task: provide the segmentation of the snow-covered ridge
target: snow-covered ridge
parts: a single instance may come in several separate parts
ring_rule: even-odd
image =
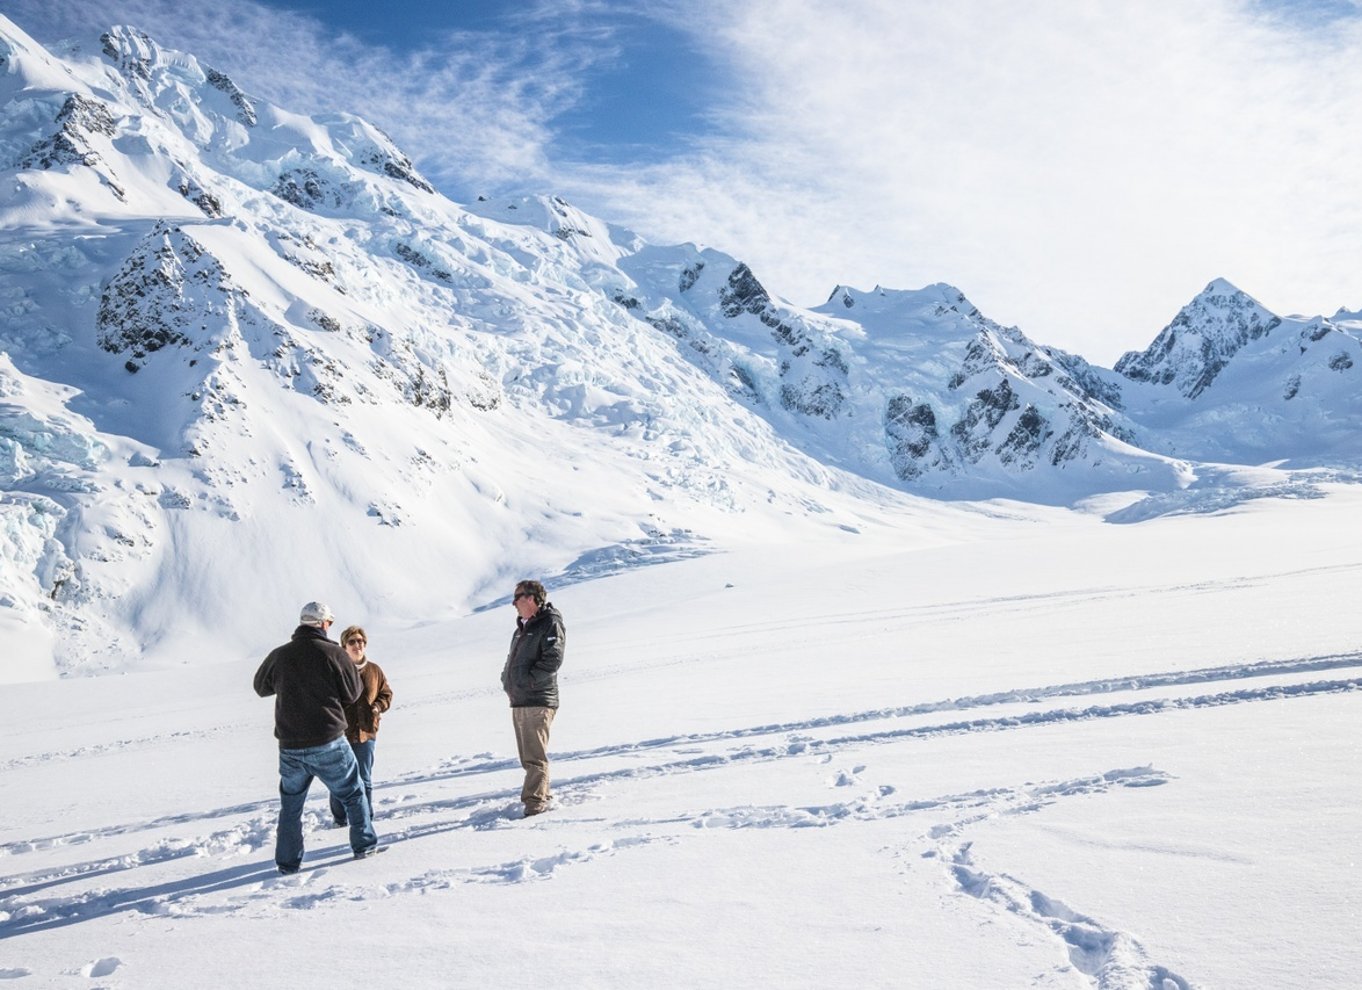
[[[1250,297],[1223,279],[1217,279],[1181,311],[1143,353],[1129,352],[1116,363],[1116,370],[1132,380],[1174,385],[1186,397],[1194,399],[1213,383],[1216,377],[1244,346],[1265,336],[1281,324],[1281,319],[1272,314]]]
[[[22,635],[34,670],[117,668],[135,653],[169,664],[216,621],[185,606],[205,595],[235,603],[248,630],[280,600],[316,597],[315,573],[341,573],[353,603],[395,602],[402,617],[476,608],[502,595],[508,574],[597,574],[593,562],[638,560],[637,547],[664,537],[675,555],[764,527],[860,532],[882,505],[919,505],[905,494],[1068,503],[1102,491],[1175,491],[1194,481],[1201,458],[1346,460],[1358,456],[1357,318],[1276,318],[1226,282],[1213,283],[1145,353],[1104,370],[988,318],[948,284],[910,290],[836,288],[825,305],[804,311],[774,296],[747,264],[710,247],[652,245],[553,196],[457,205],[440,196],[385,134],[354,115],[302,116],[251,95],[250,86],[122,26],[58,59],[0,17],[0,347],[6,378],[0,552],[10,577],[0,619]],[[257,588],[239,584],[271,560]]]
[[[1216,279],[1181,311],[1144,352],[1130,352],[1117,362],[1116,371],[1129,380],[1123,389],[1127,414],[1141,425],[1140,442],[1150,449],[1194,459],[1248,463],[1282,460],[1301,466],[1357,463],[1360,451],[1358,427],[1362,424],[1362,403],[1358,365],[1362,362],[1362,327],[1345,310],[1332,317],[1278,316],[1224,279]]]

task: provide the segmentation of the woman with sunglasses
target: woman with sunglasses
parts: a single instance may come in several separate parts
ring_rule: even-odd
[[[363,685],[359,698],[345,709],[347,725],[346,737],[355,753],[366,799],[373,818],[372,790],[372,767],[380,717],[391,707],[392,692],[386,676],[380,667],[367,658],[367,635],[362,627],[353,624],[342,633],[340,640],[351,661],[355,664]],[[337,828],[348,825],[345,809],[333,796],[329,803]]]

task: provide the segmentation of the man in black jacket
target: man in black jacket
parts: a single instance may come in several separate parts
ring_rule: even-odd
[[[512,602],[518,613],[517,625],[500,679],[510,701],[520,761],[526,772],[521,797],[526,818],[548,810],[551,798],[547,745],[551,726],[559,704],[557,673],[564,657],[565,631],[562,615],[547,601],[545,587],[537,581],[525,580],[517,583]]]
[[[355,858],[365,858],[378,848],[354,753],[346,738],[345,707],[359,699],[363,686],[355,666],[341,647],[325,635],[335,619],[330,609],[319,601],[305,604],[290,642],[271,651],[254,676],[254,689],[260,697],[275,696],[275,734],[279,741],[280,794],[281,802],[276,841],[276,865],[282,874],[296,873],[300,869],[304,850],[301,815],[312,780],[317,777],[345,807],[350,828],[350,842]]]

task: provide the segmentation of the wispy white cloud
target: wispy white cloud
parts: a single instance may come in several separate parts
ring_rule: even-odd
[[[1270,6],[1222,0],[1126,4],[1055,0],[1040,5],[983,0],[904,4],[895,0],[762,0],[746,4],[709,4],[686,19],[732,82],[725,99],[714,106],[727,134],[671,161],[626,170],[586,166],[565,171],[563,183],[657,237],[704,239],[747,259],[776,290],[801,302],[816,302],[839,281],[909,287],[942,279],[957,284],[990,315],[1103,362],[1144,344],[1211,277],[1226,276],[1277,310],[1323,312],[1362,302],[1362,206],[1353,177],[1362,147],[1362,37],[1356,18],[1320,23],[1277,15]]]
[[[1362,202],[1354,175],[1362,146],[1362,32],[1353,0],[1306,5],[1268,0],[1049,0],[1041,5],[999,0],[696,0],[670,15],[628,0],[527,3],[496,32],[437,32],[420,51],[392,51],[337,34],[316,20],[239,0],[7,0],[6,13],[37,34],[127,22],[236,76],[243,88],[300,112],[347,109],[379,123],[454,196],[532,189],[560,193],[657,241],[699,240],[747,260],[772,290],[802,304],[820,302],[837,282],[905,287],[950,280],[994,319],[1019,324],[1036,338],[1110,364],[1124,349],[1141,347],[1212,277],[1225,276],[1278,311],[1326,312],[1362,306]],[[673,153],[630,162],[570,159],[558,127],[621,52],[616,23],[656,17],[708,66],[706,134],[680,138]]]

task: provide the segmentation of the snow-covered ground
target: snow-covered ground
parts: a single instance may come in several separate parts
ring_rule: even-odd
[[[1333,988],[1357,985],[1359,942],[1362,620],[1354,602],[1362,573],[1362,488],[1338,484],[1312,499],[1260,498],[1221,510],[1111,523],[1118,496],[1075,511],[1008,504],[892,510],[874,531],[800,529],[797,540],[723,533],[709,554],[549,588],[569,627],[562,707],[552,740],[557,809],[532,821],[518,818],[519,769],[498,674],[513,615],[504,602],[459,618],[395,627],[380,614],[341,614],[364,625],[397,695],[376,749],[377,826],[388,854],[356,864],[316,790],[306,812],[308,855],[301,875],[279,877],[271,861],[277,784],[270,706],[249,687],[262,653],[291,632],[299,602],[278,601],[275,628],[257,629],[258,655],[218,655],[208,635],[183,667],[7,686],[8,747],[0,760],[0,985],[19,988],[236,986],[888,987]],[[233,603],[204,600],[198,623],[232,625]]]
[[[745,264],[711,247],[649,245],[550,196],[458,206],[438,195],[391,142],[357,117],[306,118],[249,97],[231,79],[126,27],[55,55],[0,19],[0,503],[0,670],[10,742],[0,757],[0,987],[557,986],[569,987],[1332,988],[1357,984],[1361,621],[1352,605],[1362,563],[1358,388],[1362,327],[1354,315],[1281,319],[1217,279],[1119,376],[985,318],[954,288],[838,290],[825,307],[802,312],[771,296]],[[254,697],[250,676],[314,597],[364,626],[397,695],[376,750],[377,826],[388,853],[356,864],[316,792],[307,812],[308,869],[282,878],[272,864],[277,779],[271,704]],[[557,809],[533,821],[519,818],[519,769],[498,674],[513,621],[508,595],[517,577],[544,578],[570,630],[553,746]]]

